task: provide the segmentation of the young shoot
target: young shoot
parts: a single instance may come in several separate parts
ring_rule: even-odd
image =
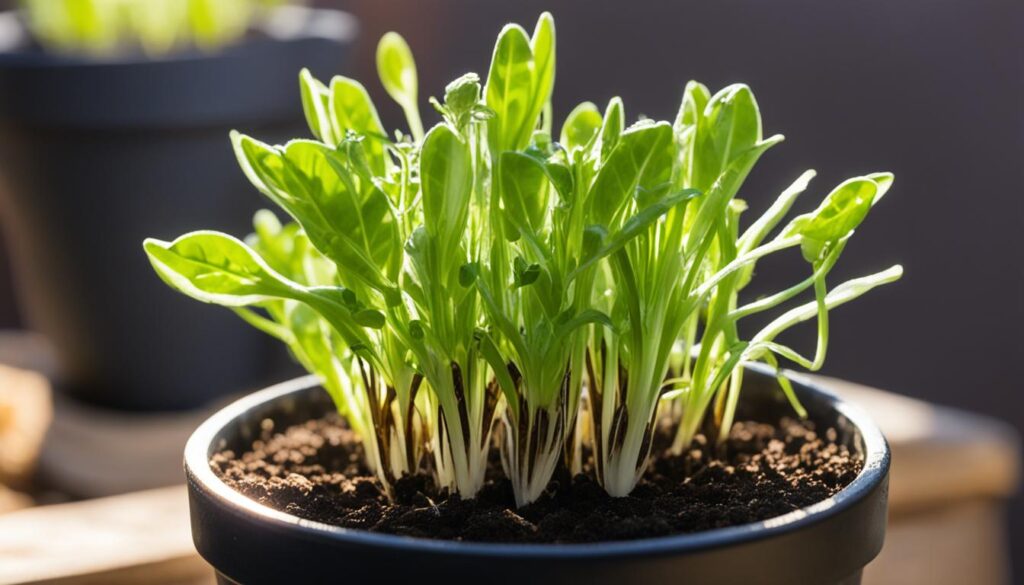
[[[659,412],[673,418],[676,452],[685,449],[711,413],[723,439],[735,417],[745,362],[760,361],[777,368],[779,356],[814,370],[824,361],[829,334],[828,311],[900,276],[899,267],[830,287],[826,280],[859,224],[892,184],[892,176],[881,172],[847,180],[831,191],[815,211],[784,220],[813,173],[805,173],[744,230],[740,218],[747,205],[736,196],[759,157],[783,138],[762,136],[760,112],[749,87],[734,84],[713,95],[700,83],[689,83],[675,121],[643,120],[629,126],[623,103],[616,97],[602,110],[588,101],[571,110],[555,136],[551,102],[556,66],[554,20],[545,12],[532,32],[510,24],[499,35],[485,81],[468,72],[446,86],[442,99],[429,98],[439,118],[427,129],[421,119],[416,68],[409,46],[395,32],[384,36],[376,54],[381,85],[404,111],[408,130],[386,132],[364,85],[340,75],[325,83],[303,70],[299,76],[301,101],[313,137],[274,146],[235,132],[231,138],[241,169],[258,190],[291,218],[283,224],[268,210],[256,215],[253,234],[244,242],[219,232],[197,231],[169,242],[147,239],[144,247],[157,273],[172,287],[201,301],[228,306],[250,324],[284,342],[302,365],[316,374],[363,445],[366,460],[389,494],[402,475],[430,472],[438,486],[469,499],[484,485],[489,454],[496,445],[519,507],[541,498],[559,467],[580,473],[585,446],[593,453],[594,473],[609,495],[626,496],[644,473]],[[799,248],[809,267],[809,276],[785,289],[746,303],[739,299],[761,257]],[[783,331],[812,318],[818,323],[819,342],[812,359],[778,342]],[[780,314],[754,335],[741,336],[740,320],[775,309]],[[779,383],[798,412],[803,412],[784,376]]]
[[[682,404],[675,451],[689,446],[715,394],[722,398],[718,415],[723,440],[732,422],[742,382],[742,362],[760,360],[777,367],[777,354],[816,370],[823,362],[828,336],[828,310],[876,286],[899,278],[899,267],[864,279],[850,292],[829,299],[825,279],[858,224],[891,183],[892,175],[880,174],[848,180],[829,195],[816,212],[796,218],[778,236],[764,243],[765,236],[780,222],[811,176],[805,174],[740,237],[739,218],[746,205],[735,197],[760,155],[782,140],[782,136],[763,137],[760,113],[750,88],[732,85],[713,95],[701,84],[690,82],[685,91],[682,107],[673,126],[661,122],[666,138],[638,174],[634,206],[658,188],[693,189],[700,194],[686,200],[608,259],[601,280],[614,327],[595,328],[587,355],[590,372],[590,402],[598,477],[611,495],[627,495],[645,471],[660,400],[667,394]],[[799,246],[811,266],[812,276],[791,288],[750,305],[737,307],[738,292],[749,282],[755,264],[761,257]],[[789,315],[747,341],[741,338],[736,324],[741,317],[776,307],[808,288],[814,288],[815,302]],[[819,324],[819,344],[814,360],[808,360],[773,339],[786,328],[816,316]],[[784,377],[778,379],[799,413],[803,412]]]

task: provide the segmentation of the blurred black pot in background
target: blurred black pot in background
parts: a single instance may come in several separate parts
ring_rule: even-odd
[[[215,54],[186,53],[155,59],[137,57],[98,61],[46,54],[24,42],[25,32],[14,14],[2,14],[0,58],[0,168],[3,226],[14,271],[19,303],[28,326],[47,334],[56,347],[61,367],[61,387],[74,397],[105,406],[143,410],[188,408],[263,383],[280,361],[276,345],[226,311],[214,312],[169,290],[152,272],[140,245],[145,236],[169,239],[193,229],[214,228],[241,236],[250,231],[249,219],[262,202],[235,162],[228,135],[235,128],[279,141],[306,134],[297,81],[300,69],[307,66],[320,78],[337,73],[355,32],[355,21],[343,12],[291,7],[282,9],[243,42]]]

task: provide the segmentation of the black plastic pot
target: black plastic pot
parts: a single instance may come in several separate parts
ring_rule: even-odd
[[[209,456],[225,447],[241,451],[259,434],[260,422],[268,417],[285,426],[325,414],[333,407],[314,379],[306,377],[286,382],[244,398],[217,413],[196,431],[187,444],[185,458],[194,542],[201,555],[216,569],[220,583],[251,585],[265,583],[424,583],[611,584],[852,585],[859,584],[862,568],[880,552],[885,533],[890,452],[884,437],[864,413],[823,390],[796,379],[793,386],[815,422],[836,428],[843,442],[864,455],[864,469],[852,483],[832,498],[777,518],[758,523],[686,535],[625,542],[554,545],[508,545],[425,540],[351,530],[304,520],[260,505],[222,483],[209,468]],[[762,368],[753,368],[746,377],[740,417],[770,419],[789,412],[774,379]]]
[[[213,311],[169,290],[154,274],[140,246],[144,236],[168,238],[199,228],[221,229],[240,236],[250,232],[252,212],[266,205],[244,177],[234,158],[228,134],[234,128],[274,142],[307,135],[299,97],[298,74],[303,66],[324,78],[338,72],[355,32],[355,21],[342,11],[285,8],[240,44],[211,55],[189,53],[151,59],[139,55],[104,61],[44,54],[28,42],[15,13],[0,14],[0,168],[3,227],[12,258],[19,304],[28,325],[51,338],[59,355],[62,387],[78,398],[101,405],[130,409],[176,409],[200,405],[219,395],[252,388],[275,375],[268,369],[278,348],[227,311]]]

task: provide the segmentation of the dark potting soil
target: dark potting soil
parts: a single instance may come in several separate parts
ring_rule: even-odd
[[[487,482],[476,498],[467,500],[440,492],[427,474],[401,478],[396,485],[396,502],[388,502],[378,481],[362,466],[359,443],[335,414],[276,432],[271,421],[264,421],[262,437],[252,444],[252,450],[240,456],[231,451],[217,453],[210,465],[226,483],[256,501],[298,517],[355,529],[428,538],[500,542],[588,542],[646,538],[739,525],[775,517],[823,500],[850,483],[863,466],[860,457],[837,443],[834,429],[816,433],[812,423],[784,418],[776,425],[742,421],[734,426],[723,449],[708,448],[706,438],[700,434],[688,454],[677,456],[655,453],[648,473],[629,497],[610,498],[589,474],[557,476],[539,501],[516,510],[510,482],[503,477],[497,456],[492,457]]]

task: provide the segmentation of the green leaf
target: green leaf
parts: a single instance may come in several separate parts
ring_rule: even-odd
[[[583,264],[591,264],[602,257],[601,250],[604,246],[608,235],[608,230],[603,226],[594,224],[586,226],[583,233],[583,240],[581,265],[575,272],[579,272],[586,268]]]
[[[786,232],[803,236],[802,249],[805,259],[811,262],[817,261],[829,245],[847,236],[864,220],[877,198],[879,191],[878,183],[867,177],[859,177],[846,180],[831,191],[815,211],[795,218]]]
[[[534,234],[538,233],[542,228],[548,206],[548,192],[544,166],[527,154],[512,151],[502,153],[500,166],[501,194],[505,212],[511,221],[519,230]]]
[[[899,280],[903,274],[903,268],[899,265],[895,265],[885,270],[871,275],[850,280],[839,285],[829,292],[825,298],[825,305],[828,310],[832,310],[863,295],[876,287]],[[796,324],[809,320],[818,315],[820,305],[816,299],[790,310],[778,317],[766,326],[752,338],[751,346],[748,353],[758,348],[763,348],[776,337]]]
[[[424,224],[430,236],[442,238],[442,251],[450,244],[457,241],[465,229],[473,183],[473,173],[472,154],[469,146],[449,125],[441,124],[434,127],[426,136],[422,149],[420,168],[423,202]]]
[[[600,149],[595,153],[602,162],[607,161],[611,153],[617,145],[625,127],[625,118],[624,107],[622,101],[619,97],[614,97],[609,102],[604,115],[600,133],[600,140],[594,147]]]
[[[337,76],[331,81],[330,90],[329,113],[333,120],[337,138],[335,142],[324,141],[337,147],[348,130],[367,138],[362,142],[371,168],[375,176],[384,176],[387,168],[384,142],[386,133],[370,97],[363,85],[356,81],[342,76]]]
[[[242,135],[233,134],[235,147],[240,163],[252,182],[271,199],[291,215],[303,228],[316,248],[338,265],[340,276],[344,279],[353,277],[393,297],[393,281],[400,266],[401,242],[387,196],[373,185],[363,181],[358,183],[351,175],[345,155],[319,143],[308,141],[293,141],[283,149],[274,148]]]
[[[588,196],[591,201],[593,222],[608,226],[620,213],[624,205],[636,192],[638,187],[647,182],[647,178],[653,176],[657,182],[662,182],[671,168],[672,158],[667,148],[672,142],[672,130],[669,124],[663,122],[627,130],[621,136],[620,143],[612,152],[597,174]]]
[[[300,92],[303,109],[307,122],[313,135],[325,143],[335,145],[340,141],[330,115],[330,92],[322,83],[314,78],[309,70],[304,68],[300,73]]]
[[[424,331],[422,323],[420,320],[413,320],[409,322],[409,333],[412,338],[416,340],[422,340],[424,337]]]
[[[232,311],[236,313],[240,318],[253,327],[287,344],[292,344],[296,342],[295,336],[291,330],[284,326],[272,320],[262,316],[256,312],[246,307],[231,307]]]
[[[472,263],[467,263],[460,267],[459,272],[459,284],[463,287],[469,287],[475,282],[479,275],[480,269],[480,265],[476,262],[470,262]]]
[[[413,135],[418,141],[424,135],[418,107],[418,79],[415,62],[410,49],[404,38],[394,32],[387,32],[380,40],[377,47],[376,60],[379,77],[386,91],[404,110]]]
[[[572,205],[573,201],[574,187],[575,181],[573,177],[572,170],[566,165],[556,162],[545,162],[543,166],[543,170],[552,186],[558,194],[563,205],[567,206]]]
[[[874,181],[877,187],[877,192],[874,198],[873,204],[877,204],[880,199],[886,194],[891,187],[894,181],[894,175],[889,172],[880,172],[866,175],[866,177]]]
[[[596,105],[591,102],[583,102],[574,108],[567,117],[562,127],[560,141],[565,148],[570,152],[577,148],[584,148],[588,146],[601,129],[603,119]]]
[[[410,48],[402,36],[394,32],[387,32],[379,42],[376,55],[378,74],[385,89],[398,104],[416,103],[418,96],[418,82],[415,64]]]
[[[693,182],[692,186],[706,192],[735,159],[762,141],[761,119],[757,104],[748,86],[737,84],[727,87],[715,94],[706,105],[702,122],[705,128],[699,131],[695,145]]]
[[[579,266],[575,271],[574,275],[579,273],[593,265],[597,261],[608,256],[622,248],[632,239],[644,233],[661,217],[678,204],[698,196],[699,192],[693,189],[686,189],[665,196],[637,213],[624,222],[621,228],[609,237],[603,229],[594,229],[599,226],[590,226],[585,233],[584,248],[584,255]]]
[[[809,221],[801,227],[800,233],[804,236],[824,241],[834,241],[844,236],[854,229],[862,222],[873,203],[878,191],[877,183],[867,178],[854,178],[843,182],[832,191],[809,217]]]
[[[361,326],[376,329],[380,329],[386,324],[386,319],[383,313],[377,310],[369,309],[365,309],[353,313],[352,317],[355,323]]]
[[[592,324],[600,325],[608,328],[614,331],[615,327],[610,317],[604,313],[595,309],[586,309],[577,313],[569,320],[559,324],[557,328],[552,334],[552,338],[556,340],[563,339],[577,329],[584,326]]]
[[[452,114],[458,117],[470,112],[479,104],[481,93],[481,87],[478,75],[471,72],[463,75],[446,85],[445,89],[444,104]]]
[[[765,140],[737,155],[720,175],[705,195],[692,225],[687,233],[684,248],[689,254],[701,248],[701,242],[707,244],[714,228],[727,211],[730,203],[749,173],[753,166],[766,151],[783,140],[783,136],[777,135]]]
[[[197,231],[182,236],[170,243],[150,238],[145,240],[144,248],[154,269],[163,280],[174,289],[203,302],[232,307],[242,307],[282,298],[295,298],[297,287],[272,269],[253,250],[237,239],[223,233],[208,231]]]
[[[691,81],[686,84],[681,105],[674,124],[676,131],[682,134],[694,130],[699,124],[703,117],[704,111],[711,96],[707,87],[697,81]]]
[[[154,268],[162,279],[172,287],[200,301],[235,308],[287,299],[306,303],[324,317],[349,345],[366,343],[361,331],[354,329],[351,312],[338,300],[340,289],[333,287],[304,288],[276,273],[250,248],[240,241],[228,235],[216,232],[200,231],[184,235],[170,243],[148,238],[144,243],[144,247]]]
[[[700,178],[696,166],[697,153],[698,133],[704,126],[704,112],[711,95],[707,87],[697,81],[690,81],[686,86],[681,106],[674,124],[674,129],[677,135],[680,146],[681,180],[682,185],[693,187]]]
[[[528,286],[537,281],[541,273],[541,268],[539,264],[529,264],[521,257],[516,256],[514,263],[514,288],[518,288]]]
[[[517,388],[509,373],[507,364],[491,337],[485,332],[480,332],[477,336],[481,354],[490,367],[505,397],[509,407],[516,417],[520,416],[518,388]]]
[[[543,12],[539,18],[530,42],[533,59],[532,105],[527,116],[527,123],[531,124],[530,131],[536,126],[536,121],[541,114],[545,106],[550,100],[555,80],[556,58],[556,40],[554,20],[550,12]]]
[[[488,140],[491,152],[496,154],[511,150],[520,150],[526,147],[536,123],[536,113],[531,120],[535,93],[531,41],[521,26],[509,24],[505,26],[499,35],[493,54],[485,89],[485,104],[496,113],[488,122]]]

